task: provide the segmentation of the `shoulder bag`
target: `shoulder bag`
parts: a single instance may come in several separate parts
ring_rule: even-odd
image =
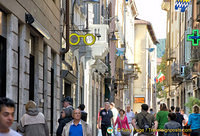
[[[131,133],[130,132],[128,129],[123,129],[122,127],[121,118],[120,120],[120,124],[121,128],[120,132],[122,136],[130,136]]]

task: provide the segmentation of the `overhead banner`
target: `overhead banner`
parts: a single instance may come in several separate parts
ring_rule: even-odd
[[[185,11],[189,5],[191,1],[192,0],[176,0],[175,5],[175,10],[177,10],[181,9],[181,12],[185,12]]]
[[[116,55],[119,56],[124,56],[124,54],[125,48],[116,48],[117,50]]]

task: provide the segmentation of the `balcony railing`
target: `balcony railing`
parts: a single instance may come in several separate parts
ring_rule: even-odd
[[[179,74],[178,67],[178,66],[176,63],[172,63],[171,68],[171,76],[173,77]]]
[[[179,71],[179,66],[175,63],[174,62],[171,66],[171,77],[173,82],[172,83],[172,84],[176,84],[182,81],[184,78],[181,74],[180,69]]]

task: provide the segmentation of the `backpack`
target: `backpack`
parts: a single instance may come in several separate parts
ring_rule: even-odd
[[[143,129],[145,133],[146,132],[151,132],[152,124],[150,124],[146,117],[142,114],[143,118],[142,119],[142,125],[141,123],[140,129]]]

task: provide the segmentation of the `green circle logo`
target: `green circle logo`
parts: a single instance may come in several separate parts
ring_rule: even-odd
[[[108,127],[107,130],[107,131],[108,134],[112,134],[113,132],[113,128],[112,127]]]

